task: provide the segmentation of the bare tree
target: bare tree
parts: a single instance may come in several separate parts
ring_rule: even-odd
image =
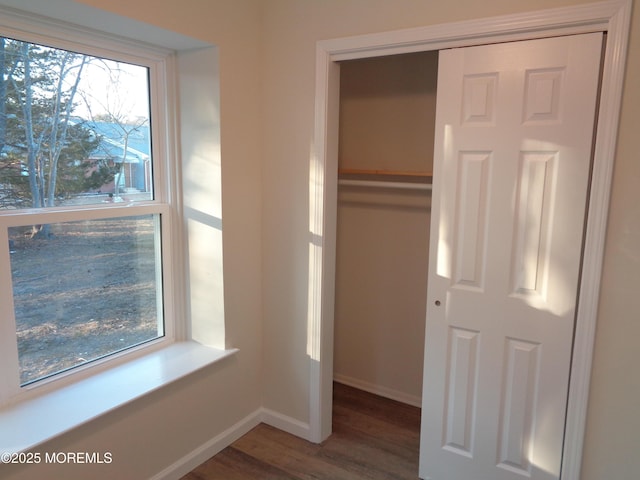
[[[100,175],[94,175],[96,168],[87,160],[100,141],[89,129],[79,123],[72,115],[79,98],[78,91],[86,67],[93,58],[84,55],[21,41],[0,37],[0,154],[0,206],[18,207],[27,206],[38,208],[54,206],[59,199],[70,194],[72,190],[77,192],[86,191],[87,186],[104,178],[104,171],[99,171]],[[50,230],[45,226],[41,234],[48,235]]]
[[[61,153],[66,144],[67,133],[75,95],[87,60],[86,56],[65,51],[46,49],[22,41],[19,62],[22,66],[22,85],[18,85],[19,79],[12,75],[11,80],[16,92],[23,92],[21,102],[25,143],[27,154],[27,164],[33,208],[54,206],[58,168],[58,162]],[[34,109],[44,107],[50,109],[50,114],[34,116]],[[64,88],[71,78],[71,87]]]

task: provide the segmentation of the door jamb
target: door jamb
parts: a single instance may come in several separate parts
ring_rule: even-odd
[[[615,0],[604,2],[380,33],[320,41],[316,45],[315,140],[310,163],[310,228],[314,240],[310,249],[308,340],[310,363],[310,404],[309,439],[316,442],[325,440],[331,432],[333,363],[333,340],[337,199],[337,156],[339,89],[339,61],[413,52],[599,31],[607,32],[594,154],[594,162],[585,236],[585,240],[570,379],[561,480],[579,480],[586,416],[609,201],[624,77],[624,70],[630,25],[632,0]]]

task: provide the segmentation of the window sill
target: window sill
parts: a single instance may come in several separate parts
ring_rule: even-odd
[[[220,350],[190,341],[173,344],[167,347],[46,394],[0,409],[0,453],[14,453],[31,449],[40,444],[162,387],[195,371],[233,355],[238,350]]]

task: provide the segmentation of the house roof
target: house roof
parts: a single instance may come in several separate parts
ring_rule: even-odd
[[[130,125],[111,122],[86,121],[85,125],[92,130],[103,139],[100,145],[92,155],[95,158],[110,158],[119,163],[124,156],[126,163],[140,163],[150,158],[150,137],[148,124],[142,125]]]

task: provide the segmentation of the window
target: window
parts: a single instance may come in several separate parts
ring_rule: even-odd
[[[173,303],[164,299],[175,296],[170,283],[175,253],[169,246],[176,221],[173,177],[168,165],[167,149],[152,144],[152,138],[167,138],[163,98],[164,57],[146,51],[116,55],[112,51],[49,39],[50,43],[8,36],[0,37],[0,64],[4,80],[0,88],[0,259],[0,283],[9,287],[0,296],[2,319],[0,342],[0,362],[12,384],[0,392],[0,403],[21,395],[23,391],[133,351],[170,343],[175,338]]]
[[[0,206],[0,348],[0,452],[17,452],[29,449],[195,371],[233,355],[237,351],[226,346],[222,258],[222,228],[218,50],[216,46],[68,0],[24,4],[38,15],[0,8],[0,35],[7,42],[27,42],[44,56],[48,49],[77,58],[85,55],[105,72],[116,72],[114,86],[132,78],[144,78],[135,94],[124,102],[121,109],[130,112],[132,100],[145,99],[134,111],[147,110],[146,114],[126,116],[150,122],[122,131],[93,103],[87,113],[88,93],[101,92],[100,100],[115,99],[107,85],[92,82],[88,91],[77,96],[78,110],[70,115],[68,127],[76,138],[74,154],[60,153],[64,174],[58,173],[59,187],[49,202],[34,207],[28,191],[29,162],[18,161],[19,144],[10,151],[16,161],[4,180]],[[60,331],[49,314],[37,319],[43,305],[51,312],[82,316],[82,322],[67,329],[74,342],[60,342]],[[65,273],[52,276],[48,268],[55,243],[63,240],[67,253],[56,269]],[[103,298],[114,312],[106,312],[93,301],[89,317],[83,299]],[[17,323],[35,322],[36,328],[18,333]],[[27,255],[25,234],[36,239]],[[101,168],[108,181],[89,177]],[[88,261],[87,249],[102,252]],[[36,93],[44,96],[38,107],[46,105],[44,88]],[[101,31],[71,24],[90,24]],[[116,37],[103,31],[118,32],[125,37]],[[68,298],[52,300],[63,291]],[[35,343],[30,335],[47,340]],[[118,237],[120,229],[128,234]]]

